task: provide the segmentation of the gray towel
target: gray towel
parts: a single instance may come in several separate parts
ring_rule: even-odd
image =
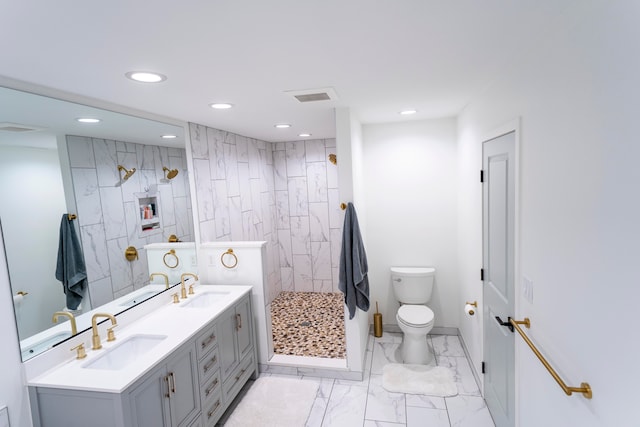
[[[60,236],[56,270],[55,275],[56,279],[62,282],[63,290],[66,295],[66,307],[71,310],[76,310],[82,300],[87,280],[86,269],[82,249],[75,230],[72,220],[69,219],[67,214],[63,214],[60,227]]]
[[[342,245],[340,258],[339,281],[339,288],[345,295],[345,302],[349,311],[349,320],[354,317],[356,307],[366,312],[370,306],[369,297],[368,268],[366,255],[359,228],[356,212],[352,203],[348,203],[346,210],[343,231]]]

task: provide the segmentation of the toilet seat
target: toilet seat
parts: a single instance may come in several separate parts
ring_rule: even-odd
[[[417,328],[426,327],[433,323],[434,317],[433,311],[428,307],[421,305],[402,305],[397,312],[397,320],[408,326]]]

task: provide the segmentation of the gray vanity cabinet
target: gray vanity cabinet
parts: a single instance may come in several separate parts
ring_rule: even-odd
[[[255,350],[253,334],[253,321],[250,298],[246,297],[238,302],[234,307],[224,312],[218,323],[219,342],[220,369],[222,380],[222,398],[227,405],[233,400],[253,372],[257,372],[255,358]]]
[[[222,314],[218,322],[219,340],[219,350],[221,375],[223,383],[229,377],[238,366],[243,358],[253,350],[252,331],[252,320],[251,313],[250,300],[248,297],[243,299],[235,306],[229,309]]]
[[[120,393],[112,393],[38,386],[29,386],[34,427],[203,427],[213,427],[232,402],[251,375],[257,373],[256,352],[250,295],[245,295],[229,308],[209,321],[197,334],[175,350],[162,361]]]
[[[199,386],[195,344],[192,340],[175,351],[162,363],[143,376],[122,393],[112,393],[39,387],[29,387],[34,427],[87,427],[123,427],[127,426],[146,427],[187,427],[200,411]]]
[[[129,393],[129,401],[131,405],[131,425],[142,427],[153,427],[170,426],[181,427],[186,426],[200,410],[199,391],[195,346],[191,344],[171,357],[166,364],[146,375],[144,380]]]

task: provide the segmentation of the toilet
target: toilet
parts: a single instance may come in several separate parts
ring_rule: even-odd
[[[431,297],[435,272],[435,268],[427,267],[390,267],[393,292],[400,305],[396,317],[398,325],[403,333],[403,339],[400,353],[404,364],[428,364],[434,359],[427,343],[427,335],[432,329],[434,322],[434,313],[426,304]]]

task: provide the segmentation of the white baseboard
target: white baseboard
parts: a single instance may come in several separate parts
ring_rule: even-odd
[[[459,336],[459,332],[458,328],[454,327],[433,327],[431,331],[430,330],[430,335],[454,335]],[[403,333],[397,324],[384,324],[383,327],[383,331],[394,333]],[[373,331],[373,326],[370,324],[370,331]]]

